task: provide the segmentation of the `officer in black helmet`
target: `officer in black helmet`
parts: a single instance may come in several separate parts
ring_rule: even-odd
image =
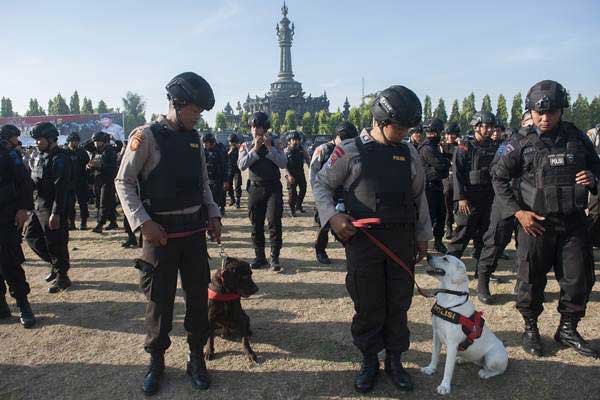
[[[417,149],[423,140],[423,128],[421,123],[420,122],[415,126],[410,128],[408,133],[409,135],[409,143],[413,145]]]
[[[421,143],[417,149],[421,157],[426,176],[426,191],[434,237],[434,249],[441,253],[446,253],[447,249],[443,243],[444,230],[446,219],[446,212],[443,191],[443,180],[449,176],[450,161],[443,155],[440,149],[441,135],[444,128],[443,123],[439,118],[431,118],[424,121],[423,126],[423,130],[426,136],[426,140]]]
[[[316,178],[317,173],[322,169],[332,155],[336,146],[348,139],[352,139],[358,136],[358,132],[355,126],[347,121],[345,121],[336,127],[336,135],[334,139],[317,147],[314,152],[310,165],[310,182],[312,187]],[[318,213],[316,211],[315,220],[320,226],[315,243],[316,258],[319,263],[324,264],[332,264],[327,254],[326,250],[328,243],[330,227],[321,223]],[[334,200],[337,209],[344,209],[343,201],[344,196],[342,186],[335,191]]]
[[[33,209],[33,185],[29,173],[16,149],[21,131],[16,126],[8,124],[0,128],[0,319],[6,319],[11,317],[11,311],[6,301],[7,285],[11,296],[15,299],[20,312],[20,323],[26,328],[31,328],[36,321],[27,297],[31,291],[21,264],[25,261],[21,245],[21,231],[28,217],[28,212]]]
[[[166,86],[169,102],[169,113],[150,124],[136,128],[131,134],[115,181],[118,195],[133,232],[141,228],[143,239],[142,257],[136,261],[136,267],[140,269],[141,287],[147,297],[145,350],[151,355],[151,363],[142,387],[144,394],[151,395],[157,392],[164,370],[164,353],[171,343],[169,336],[171,330],[178,275],[181,279],[186,307],[184,322],[189,350],[187,369],[194,388],[204,390],[209,387],[210,381],[204,360],[203,349],[209,334],[207,307],[208,285],[210,275],[205,230],[209,232],[213,240],[220,242],[221,226],[219,209],[212,198],[204,153],[199,133],[194,129],[203,111],[212,109],[215,101],[211,87],[203,78],[191,71],[176,76]],[[139,180],[140,196],[135,192]]]
[[[204,147],[210,189],[214,200],[219,207],[222,216],[224,216],[225,210],[225,181],[228,163],[226,150],[216,141],[216,139],[212,133],[206,133],[202,139]]]
[[[80,223],[80,230],[87,230],[87,220],[89,216],[88,205],[88,175],[87,166],[90,160],[89,156],[86,150],[79,146],[81,140],[78,133],[74,132],[67,137],[67,143],[66,148],[71,158],[73,170],[73,186],[70,198],[69,211],[69,230],[75,230],[75,219],[76,213],[75,206],[76,200],[79,205],[81,222]]]
[[[230,199],[229,206],[234,206],[239,210],[241,201],[242,189],[242,178],[241,171],[237,165],[239,156],[240,139],[237,134],[231,134],[228,139],[229,146],[228,153],[227,187],[227,193]]]
[[[343,142],[335,148],[327,163],[317,174],[313,184],[314,195],[322,224],[329,224],[337,236],[345,243],[348,270],[346,285],[356,310],[351,329],[354,343],[363,354],[363,362],[354,384],[356,391],[367,392],[373,388],[379,368],[378,352],[386,350],[385,369],[394,384],[402,390],[413,390],[412,379],[402,366],[402,354],[409,349],[410,335],[407,324],[407,312],[411,304],[414,283],[410,274],[390,259],[365,235],[353,226],[352,220],[367,218],[381,218],[381,224],[371,225],[370,233],[397,255],[410,269],[426,255],[428,241],[433,237],[425,191],[425,176],[420,158],[415,148],[403,141],[410,127],[417,125],[421,118],[421,103],[412,91],[402,86],[393,86],[379,93],[372,106],[373,128],[364,130],[357,138]],[[336,189],[343,186],[346,213],[338,212],[334,201]]]
[[[290,210],[290,216],[296,217],[296,211],[303,213],[305,212],[302,205],[306,194],[307,184],[304,169],[304,164],[310,164],[310,158],[307,152],[302,145],[302,135],[297,131],[288,132],[287,139],[287,146],[284,152],[287,158],[287,164],[286,168],[288,173],[286,177],[288,185],[288,203]]]
[[[268,132],[270,128],[270,122],[267,115],[262,112],[255,112],[250,121],[253,138],[253,142],[249,147],[244,143],[240,146],[238,164],[241,171],[249,169],[248,205],[249,215],[252,225],[252,239],[256,257],[251,264],[253,270],[269,266],[265,254],[264,221],[267,217],[271,248],[271,267],[276,273],[281,270],[279,259],[280,252],[282,245],[282,229],[283,199],[280,169],[286,168],[287,158],[282,150],[278,139],[271,136]]]
[[[457,226],[452,239],[448,246],[448,254],[461,258],[469,242],[473,239],[475,249],[472,257],[478,260],[483,246],[483,235],[489,226],[491,207],[494,196],[489,168],[498,147],[489,139],[495,126],[495,118],[492,113],[484,111],[476,112],[471,121],[471,125],[474,129],[474,140],[468,140],[457,147],[452,164],[452,169],[455,210],[455,219]]]
[[[547,274],[552,268],[561,288],[558,304],[558,311],[562,317],[554,339],[563,345],[569,346],[582,355],[599,358],[600,352],[581,337],[577,330],[580,319],[585,315],[586,307],[595,280],[593,257],[586,229],[586,210],[589,191],[597,194],[600,171],[600,160],[589,139],[572,124],[562,120],[563,109],[568,107],[568,96],[564,87],[555,81],[545,80],[535,84],[528,92],[525,103],[526,109],[531,111],[533,126],[523,128],[511,138],[503,156],[493,168],[494,189],[504,208],[515,216],[519,223],[518,240],[518,286],[516,306],[525,321],[522,345],[525,351],[537,356],[545,355],[536,320],[543,311],[544,291],[547,281]],[[521,179],[515,194],[511,184],[513,178]]]
[[[452,239],[453,235],[454,213],[453,188],[452,169],[450,168],[448,177],[443,180],[444,192],[444,200],[446,208],[446,239]],[[459,143],[458,140],[460,137],[460,128],[457,122],[450,122],[445,125],[444,131],[445,139],[440,147],[443,155],[451,162],[453,158],[455,150]]]
[[[59,133],[55,126],[48,122],[39,122],[33,128],[30,135],[37,141],[37,147],[40,153],[36,159],[32,172],[32,176],[37,192],[35,203],[35,211],[25,232],[25,239],[33,251],[43,260],[51,264],[51,270],[45,281],[53,282],[48,289],[49,293],[57,293],[70,287],[72,283],[68,275],[68,271],[70,267],[68,245],[69,236],[68,229],[68,211],[70,190],[72,183],[72,171],[71,160],[67,151],[58,146],[57,142]]]
[[[91,159],[88,164],[87,168],[89,172],[93,177],[94,185],[95,202],[97,209],[97,225],[92,231],[96,233],[101,233],[103,229],[112,230],[117,228],[116,217],[116,198],[114,181],[118,167],[118,154],[114,147],[110,144],[110,134],[103,132],[97,132],[92,136],[91,140],[84,145],[84,149],[91,153]],[[104,227],[105,222],[109,222],[108,226]]]

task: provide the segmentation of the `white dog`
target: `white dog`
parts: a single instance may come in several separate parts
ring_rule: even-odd
[[[464,361],[476,363],[483,368],[479,370],[479,378],[486,379],[501,374],[505,371],[508,363],[508,354],[502,342],[484,325],[482,330],[480,324],[471,324],[467,319],[477,320],[480,315],[476,313],[474,306],[468,299],[468,277],[464,263],[456,257],[450,256],[444,256],[438,257],[428,256],[429,267],[427,273],[436,277],[440,282],[442,291],[436,293],[436,304],[432,310],[433,314],[432,320],[433,336],[431,363],[420,370],[424,373],[430,375],[435,374],[442,344],[446,345],[447,353],[443,380],[436,390],[440,394],[449,394],[451,390],[451,383],[455,365]],[[464,323],[473,333],[469,341],[460,322]]]

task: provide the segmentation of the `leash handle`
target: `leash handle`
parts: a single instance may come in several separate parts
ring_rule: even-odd
[[[372,225],[376,225],[381,224],[381,219],[379,218],[363,218],[365,219],[360,219],[352,221],[352,225],[357,228],[368,228]]]

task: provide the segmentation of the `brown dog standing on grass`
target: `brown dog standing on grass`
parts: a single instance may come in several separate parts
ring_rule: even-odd
[[[257,357],[250,345],[249,338],[252,334],[250,328],[250,319],[241,307],[241,298],[248,298],[259,290],[252,278],[252,270],[248,263],[235,258],[227,257],[221,267],[213,273],[209,287],[208,313],[210,334],[205,351],[205,359],[210,360],[214,359],[214,338],[217,333],[226,338],[236,335],[241,336],[244,353],[251,362],[257,362]]]

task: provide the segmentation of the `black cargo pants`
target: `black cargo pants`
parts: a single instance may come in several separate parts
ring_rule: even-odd
[[[290,210],[296,210],[302,207],[303,202],[306,194],[307,188],[307,184],[306,177],[303,170],[302,173],[298,172],[290,175],[294,180],[293,184],[288,183],[287,187],[288,191],[288,205],[290,208]]]
[[[69,237],[68,224],[68,219],[66,215],[61,215],[60,220],[60,227],[55,230],[50,229],[49,224],[50,210],[36,210],[32,216],[24,235],[26,241],[30,248],[43,260],[51,264],[51,270],[55,272],[67,273],[70,265],[68,246]]]
[[[483,237],[484,244],[478,264],[478,273],[489,276],[496,271],[498,260],[511,240],[517,223],[515,217],[502,218],[501,211],[501,207],[495,200],[492,206],[489,226]]]
[[[0,296],[5,297],[7,290],[6,285],[7,283],[10,294],[13,298],[18,299],[25,297],[30,293],[30,289],[22,265],[25,259],[21,246],[21,236],[12,220],[10,223],[0,225]]]
[[[431,222],[432,223],[434,239],[440,240],[444,237],[446,218],[446,208],[443,191],[439,190],[434,190],[426,189],[426,195],[428,203]]]
[[[264,231],[265,217],[268,221],[268,226],[271,248],[273,250],[280,250],[282,246],[282,230],[283,196],[281,182],[277,181],[263,183],[251,182],[248,188],[248,201],[249,217],[252,224],[252,238],[254,249],[264,249],[265,245],[265,235]]]
[[[457,226],[454,233],[453,238],[448,245],[448,254],[456,257],[461,258],[470,241],[474,240],[474,252],[473,257],[478,259],[484,246],[483,236],[489,227],[491,210],[493,200],[494,196],[493,193],[474,196],[469,200],[471,214],[463,214],[458,211],[458,201],[454,202],[454,216]]]

